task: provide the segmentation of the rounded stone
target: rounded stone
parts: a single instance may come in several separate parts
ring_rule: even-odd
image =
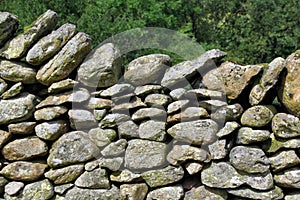
[[[276,110],[274,106],[270,105],[264,106],[266,105],[257,105],[259,106],[255,106],[251,107],[244,112],[241,118],[241,124],[245,126],[256,127],[262,127],[268,125],[271,121],[273,117],[276,113]]]

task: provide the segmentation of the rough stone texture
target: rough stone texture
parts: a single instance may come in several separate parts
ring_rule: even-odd
[[[93,114],[90,111],[82,109],[72,109],[68,111],[68,113],[70,122],[70,126],[74,129],[79,130],[83,130],[92,128],[97,127],[97,123],[95,118]]]
[[[0,131],[0,147],[2,148],[7,141],[8,143],[9,138],[10,140],[11,134],[11,133],[1,130]]]
[[[23,88],[23,86],[21,82],[19,82],[15,84],[1,95],[0,98],[4,99],[8,99],[18,95],[19,94],[20,94]]]
[[[103,97],[111,97],[124,95],[130,93],[134,91],[134,87],[132,85],[128,84],[116,84],[112,86],[101,92],[100,95]]]
[[[222,107],[218,109],[211,114],[211,118],[217,121],[222,122],[233,121],[237,121],[242,114],[243,112],[243,108],[240,104],[236,103],[237,104],[234,104]]]
[[[240,127],[240,124],[236,122],[232,121],[234,122],[226,122],[222,128],[218,131],[216,135],[220,138],[228,135],[232,133]]]
[[[93,113],[96,120],[102,120],[105,116],[107,114],[107,110],[106,109],[103,109],[99,110],[94,110],[94,112]]]
[[[132,121],[127,121],[120,123],[118,126],[118,130],[120,138],[129,138],[127,139],[133,138],[137,138],[139,137],[138,132],[138,126]]]
[[[103,147],[107,145],[113,141],[116,137],[117,136],[116,131],[112,129],[108,129],[94,128],[95,129],[90,129],[88,133],[88,136],[93,143],[99,147]]]
[[[292,149],[298,149],[300,145],[300,139],[298,138],[286,140],[277,140],[274,135],[271,134],[270,138],[272,139],[265,143],[264,143],[262,147],[266,152],[270,153],[278,151],[278,150],[283,148]]]
[[[172,99],[168,96],[163,94],[151,94],[147,96],[144,101],[147,105],[155,107],[156,106],[160,107],[162,106],[166,106],[171,100]]]
[[[293,115],[284,113],[277,113],[272,119],[272,130],[277,137],[286,138],[290,138],[300,136],[300,123],[299,118]]]
[[[195,89],[189,90],[184,93],[184,96],[187,98],[194,98],[196,97],[200,99],[219,99],[223,97],[224,96],[222,92],[211,90],[200,88],[199,89]]]
[[[0,78],[0,94],[4,93],[6,90],[8,86],[8,85],[4,80]]]
[[[177,88],[173,90],[169,93],[169,94],[171,98],[175,101],[180,100],[184,95],[187,90],[184,88]]]
[[[170,114],[180,111],[186,108],[190,102],[189,100],[177,100],[177,101],[170,103],[167,108],[167,113]]]
[[[227,144],[227,141],[224,139],[220,140],[218,140],[210,145],[208,146],[209,152],[211,156],[211,159],[215,160],[218,159],[222,159],[226,157],[227,156],[232,145],[231,143]]]
[[[284,200],[298,200],[300,197],[300,193],[298,192],[294,192],[290,193],[284,197]]]
[[[272,170],[275,172],[277,172],[289,167],[295,166],[299,164],[300,164],[300,160],[295,151],[291,150],[285,150],[287,151],[282,151],[277,153],[269,158]]]
[[[113,142],[106,146],[101,152],[102,155],[107,157],[112,156],[117,156],[124,153],[126,149],[127,145],[127,141],[125,139],[121,139],[115,142]]]
[[[73,165],[58,169],[52,169],[49,171],[45,173],[45,177],[49,179],[55,183],[53,184],[63,184],[68,183],[73,181],[82,174],[84,169],[84,165],[80,164],[76,164],[78,165]]]
[[[19,198],[23,200],[29,199],[34,200],[41,200],[41,199],[45,200],[49,200],[54,194],[54,190],[53,186],[50,182],[50,181],[46,179],[41,181],[40,181],[29,184],[25,186]]]
[[[202,164],[195,162],[189,162],[185,164],[185,168],[187,172],[191,175],[195,174],[201,171],[203,167],[204,163],[200,163]]]
[[[52,107],[48,107],[40,109],[35,111],[34,116],[35,119],[39,121],[42,120],[49,121],[54,119],[66,113],[69,110],[66,107],[62,106],[54,106]]]
[[[68,130],[68,125],[66,121],[62,120],[56,120],[58,121],[45,122],[40,124],[35,127],[35,132],[38,137],[44,140],[48,140],[51,141],[55,140],[63,134],[67,132]]]
[[[24,188],[24,184],[23,182],[19,182],[13,181],[14,182],[10,182],[6,185],[5,186],[5,193],[11,196],[12,195],[13,195],[17,194],[20,190]]]
[[[132,120],[137,121],[146,120],[144,119],[149,119],[149,118],[153,120],[162,121],[166,121],[166,117],[167,117],[166,111],[158,108],[141,108],[132,115]]]
[[[148,186],[144,183],[139,183],[141,184],[124,184],[120,186],[120,195],[122,200],[144,200],[147,194],[148,190]]]
[[[110,43],[105,44],[97,47],[89,53],[83,62],[80,66],[78,71],[78,75],[79,81],[86,85],[90,87],[108,87],[113,85],[117,83],[121,75],[121,71],[120,52],[114,44]]]
[[[17,30],[19,22],[18,21],[18,17],[10,13],[6,12],[0,12],[0,46],[2,46],[14,33]]]
[[[103,189],[109,189],[110,187],[109,179],[108,179],[106,170],[104,169],[99,168],[89,172],[85,172],[80,176],[79,176],[75,182],[75,185],[78,187],[84,188]]]
[[[140,124],[138,132],[139,132],[139,136],[142,140],[143,139],[158,141],[165,141],[166,137],[166,132],[165,128],[166,124],[165,122],[153,121],[154,120],[150,120],[146,121],[141,124]]]
[[[245,126],[256,127],[262,127],[268,124],[272,119],[275,114],[276,114],[276,110],[274,106],[270,105],[266,106],[262,105],[257,105],[259,106],[254,106],[246,110],[243,114],[241,118],[241,124]]]
[[[156,93],[162,90],[164,88],[160,85],[145,85],[141,86],[137,86],[134,91],[134,93],[138,96],[143,96],[147,95],[151,93]]]
[[[28,135],[32,134],[36,125],[36,122],[21,122],[19,123],[13,124],[9,124],[8,127],[9,132],[13,134],[20,135]]]
[[[200,101],[199,104],[199,106],[205,108],[207,110],[211,111],[215,111],[215,110],[227,105],[227,102],[222,100],[203,100],[205,101]]]
[[[244,188],[234,189],[227,190],[227,192],[236,196],[244,198],[257,199],[279,200],[283,198],[284,195],[283,194],[282,190],[278,187],[275,186],[275,188],[271,190],[267,191],[261,191],[253,190],[248,188]]]
[[[136,174],[126,169],[123,169],[125,170],[114,172],[114,173],[110,175],[110,179],[111,181],[124,183],[135,182],[142,180],[141,176],[140,174]]]
[[[98,167],[98,166],[102,168],[103,167],[108,169],[112,171],[118,171],[123,163],[124,158],[122,157],[106,158],[100,157],[99,159],[95,160],[92,161],[85,164],[85,170],[88,171],[92,171]]]
[[[99,125],[102,128],[112,128],[118,125],[123,122],[129,121],[130,119],[130,117],[128,115],[124,114],[117,113],[113,113],[111,114],[107,114],[101,121]]]
[[[74,184],[72,183],[67,183],[69,184],[65,184],[59,185],[54,187],[54,192],[60,195],[64,194],[65,192],[74,186]]]
[[[196,188],[193,188],[189,191],[185,193],[185,195],[184,200],[198,200],[202,199],[209,200],[226,200],[228,197],[227,192],[223,190],[215,189],[204,186],[200,186]]]
[[[271,133],[267,130],[254,130],[251,128],[247,127],[243,127],[239,129],[237,136],[237,144],[249,144],[253,143],[262,142],[270,138]]]
[[[184,194],[184,191],[182,186],[180,185],[175,185],[177,186],[172,186],[160,188],[154,190],[148,193],[146,200],[150,200],[165,199],[179,200],[183,198]]]
[[[289,169],[288,169],[284,171],[274,175],[274,180],[277,185],[280,186],[287,188],[295,188],[299,189],[300,187],[300,169],[297,167]]]
[[[48,93],[56,93],[61,92],[67,90],[73,89],[79,82],[77,81],[75,81],[71,79],[64,79],[66,80],[59,81],[51,84],[48,88]]]

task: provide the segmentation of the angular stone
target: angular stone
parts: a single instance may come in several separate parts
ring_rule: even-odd
[[[171,186],[155,189],[148,193],[147,198],[146,200],[150,200],[165,199],[179,200],[183,198],[184,196],[184,191],[182,186],[181,185],[177,185],[175,186]]]
[[[75,182],[75,185],[78,187],[86,188],[99,189],[109,189],[110,187],[109,179],[108,179],[106,170],[104,169],[99,168],[89,172],[85,172],[80,176],[79,176]]]
[[[99,159],[86,163],[85,168],[86,171],[91,171],[97,168],[97,167],[106,168],[112,171],[118,171],[123,163],[124,158],[122,157],[106,158],[100,157]]]
[[[33,65],[39,65],[43,63],[47,60],[49,59],[57,53],[66,43],[75,33],[76,29],[76,26],[72,24],[64,24],[56,30],[46,36],[42,38],[31,48],[27,54],[26,59],[27,62]]]
[[[54,184],[63,184],[68,183],[73,181],[83,173],[84,169],[84,165],[80,164],[76,164],[78,165],[73,165],[58,169],[52,169],[44,174],[46,178],[47,178],[54,182]]]
[[[62,106],[55,106],[51,107],[48,107],[37,110],[34,114],[34,118],[39,121],[40,120],[44,120],[49,121],[54,119],[66,113],[69,110],[66,107]]]
[[[8,127],[9,132],[13,134],[20,135],[28,135],[32,134],[36,125],[36,122],[21,122],[19,123],[13,124],[9,124]]]
[[[270,138],[271,133],[267,130],[254,130],[251,128],[247,127],[243,127],[239,129],[237,136],[237,144],[249,144],[253,143],[262,142]]]
[[[278,81],[279,76],[285,67],[285,63],[286,64],[284,59],[280,57],[278,57],[271,62],[265,70],[258,84],[253,87],[250,93],[249,100],[249,101],[251,105],[256,105],[263,101],[267,99],[274,99],[268,95],[270,95],[270,91],[275,85]]]
[[[190,101],[188,100],[177,100],[177,101],[170,103],[167,108],[167,113],[170,114],[180,111],[184,109],[188,106],[189,106]]]
[[[44,156],[48,153],[48,148],[47,144],[38,138],[36,137],[30,137],[32,138],[17,139],[11,142],[4,146],[2,150],[2,154],[5,158],[6,159],[11,161],[22,160],[30,160],[30,159],[39,157]]]
[[[54,196],[54,190],[53,186],[50,182],[50,181],[46,179],[44,180],[32,183],[29,184],[24,187],[23,191],[20,196],[21,199],[42,200],[40,199],[47,200],[51,199],[52,196]]]
[[[296,167],[294,168],[288,169],[280,173],[274,175],[274,180],[277,185],[282,187],[289,188],[295,188],[299,189],[300,187],[300,168]]]
[[[112,128],[122,123],[123,122],[130,120],[130,117],[128,115],[124,114],[116,113],[111,113],[113,114],[108,114],[103,118],[99,124],[100,127],[103,128]]]
[[[96,98],[92,97],[93,98],[90,98],[87,104],[87,108],[92,109],[110,109],[113,105],[113,104],[112,100],[100,98]]]
[[[203,78],[203,83],[208,89],[221,91],[225,93],[229,99],[236,99],[242,92],[251,82],[254,77],[260,73],[263,67],[258,65],[251,65],[243,66],[227,61],[222,63],[220,67],[214,69],[205,74]]]
[[[117,136],[117,134],[115,130],[111,129],[106,129],[96,128],[92,128],[94,129],[90,129],[88,133],[88,136],[93,143],[99,147],[103,147],[111,143]]]
[[[248,188],[244,188],[232,189],[227,190],[228,193],[236,196],[244,198],[257,199],[267,199],[278,200],[282,199],[284,195],[282,190],[279,187],[275,186],[275,188],[271,190],[267,191],[259,191]]]
[[[179,141],[187,142],[191,144],[198,145],[206,145],[211,143],[215,141],[216,139],[216,134],[218,130],[218,124],[212,120],[208,119],[204,120],[200,120],[188,122],[183,122],[175,125],[168,129],[167,132],[174,138]]]
[[[167,160],[170,164],[175,165],[179,165],[183,162],[190,160],[202,162],[209,162],[210,160],[210,156],[208,152],[203,149],[187,145],[174,145],[172,149],[168,154],[167,156]]]
[[[283,170],[283,169],[298,165],[299,163],[300,165],[300,160],[295,151],[291,150],[285,150],[287,151],[282,151],[277,153],[269,158],[272,170],[275,172],[277,172]]]
[[[137,86],[134,91],[135,95],[139,96],[143,96],[147,95],[151,93],[156,93],[160,92],[163,88],[162,86],[158,85],[144,85],[142,86]]]
[[[18,161],[9,164],[3,168],[2,169],[0,172],[4,177],[14,180],[19,181],[33,181],[37,180],[41,177],[43,176],[45,170],[48,166],[45,164],[35,163],[22,161]]]
[[[124,183],[122,182],[129,183],[138,182],[138,181],[142,180],[141,176],[140,174],[136,174],[132,172],[127,169],[123,169],[125,170],[115,172],[110,175],[110,180],[115,182],[119,182]]]
[[[195,89],[189,90],[184,93],[184,96],[187,98],[192,98],[207,99],[219,99],[223,97],[224,96],[222,92],[218,91],[211,90],[207,89],[199,88],[200,89]]]
[[[300,145],[300,139],[296,138],[295,139],[283,140],[277,140],[274,135],[271,134],[270,138],[272,139],[266,143],[263,144],[263,148],[266,152],[270,153],[278,151],[278,150],[283,148],[292,149],[298,149]]]
[[[4,80],[0,78],[0,94],[4,93],[6,90],[8,86],[8,85]]]
[[[101,109],[99,110],[94,110],[93,113],[96,120],[102,120],[106,114],[107,112],[107,110],[105,109]]]
[[[57,13],[54,12],[50,10],[48,10],[43,14],[35,21],[29,26],[24,28],[28,29],[23,32],[25,33],[20,34],[5,44],[4,48],[1,49],[1,56],[2,56],[8,59],[13,59],[22,57],[28,50],[34,42],[36,42],[39,38],[47,33],[53,29],[58,19]]]
[[[0,96],[0,98],[4,99],[8,99],[13,97],[21,93],[21,91],[23,88],[23,86],[21,82],[19,82],[15,84]]]
[[[105,97],[111,97],[125,95],[133,92],[134,91],[134,87],[132,85],[128,84],[116,84],[108,88],[100,93],[100,96]]]
[[[65,166],[73,164],[80,162],[84,162],[89,160],[96,156],[100,153],[98,148],[89,138],[88,134],[84,132],[80,131],[74,131],[65,134],[56,141],[52,146],[51,151],[50,149],[50,154],[47,159],[48,165],[54,168]]]
[[[237,169],[244,172],[249,173],[263,173],[268,171],[270,166],[270,162],[263,151],[260,149],[255,147],[237,146],[231,150],[229,155],[230,159],[230,163]]]
[[[146,97],[144,101],[148,106],[153,106],[153,107],[157,106],[159,107],[163,106],[163,107],[167,105],[171,100],[172,99],[168,96],[163,94],[150,94],[147,96]]]
[[[139,137],[138,133],[138,129],[139,127],[132,121],[128,121],[124,122],[121,122],[118,126],[118,131],[120,138],[125,138],[129,139],[133,138],[137,138]]]
[[[184,95],[186,91],[186,89],[184,88],[177,88],[173,90],[169,93],[169,94],[171,98],[175,101],[182,99],[182,98]]]
[[[191,175],[195,174],[201,171],[203,167],[204,163],[190,162],[189,162],[185,164],[185,168],[187,172]]]
[[[47,63],[39,69],[36,76],[37,80],[41,83],[45,85],[50,85],[55,82],[59,81],[67,77],[82,61],[86,55],[90,52],[91,48],[91,40],[87,34],[79,32],[63,47],[61,51],[57,54]]]
[[[132,120],[136,121],[140,121],[145,120],[151,118],[149,119],[160,121],[166,121],[166,118],[167,114],[165,110],[157,108],[141,108],[132,115]]]
[[[11,135],[10,133],[2,130],[0,130],[0,148],[2,148],[5,143],[10,139]]]
[[[73,89],[79,82],[75,81],[71,79],[67,79],[57,82],[51,84],[48,88],[48,93],[57,93],[67,90]]]
[[[240,127],[240,124],[236,122],[232,121],[234,122],[226,122],[224,126],[222,126],[224,127],[220,129],[216,135],[220,138],[228,135],[232,133]]]
[[[10,182],[6,185],[5,186],[5,193],[11,196],[17,194],[22,188],[23,190],[24,184],[23,182],[19,182],[13,181],[14,182]]]
[[[222,107],[218,109],[211,114],[211,118],[219,122],[236,121],[237,121],[242,114],[243,112],[243,108],[240,104],[236,103],[237,104],[234,104]]]
[[[300,136],[300,123],[299,118],[293,115],[284,113],[278,113],[273,117],[272,122],[272,130],[277,137],[286,138],[290,138]]]
[[[269,190],[273,188],[274,188],[274,183],[273,176],[269,171],[263,174],[250,174],[244,175],[245,183],[251,187],[251,188],[259,190]]]
[[[45,122],[40,124],[35,127],[35,132],[38,137],[44,140],[48,140],[51,141],[55,140],[63,134],[67,132],[69,128],[67,122],[63,120],[59,120],[55,121]]]
[[[241,118],[241,124],[245,126],[256,127],[262,127],[267,125],[271,121],[273,117],[276,113],[276,110],[274,106],[270,105],[265,106],[263,105],[259,105],[251,107],[244,112]]]
[[[144,139],[156,141],[165,141],[166,137],[166,132],[165,128],[166,124],[165,122],[153,121],[154,120],[149,120],[140,124],[138,132],[139,132],[139,137],[142,139]]]
[[[225,158],[228,154],[230,149],[230,146],[232,146],[232,144],[227,144],[227,141],[224,139],[220,140],[218,140],[215,142],[209,145],[208,147],[211,158],[211,159],[215,160],[217,159],[221,159]]]
[[[126,199],[139,200],[144,200],[147,194],[148,190],[148,186],[144,183],[139,183],[141,184],[124,184],[120,186],[120,193],[121,199]]]
[[[155,167],[158,167],[165,163],[165,159],[166,155],[167,145],[163,143],[159,142],[136,139],[132,140],[128,141],[128,146],[125,153],[125,167],[136,171],[140,171],[143,169],[151,169]]]
[[[67,183],[69,184],[65,184],[59,185],[54,187],[54,192],[60,195],[62,195],[67,191],[75,185],[72,183]]]
[[[189,191],[185,193],[185,195],[184,200],[198,200],[202,199],[211,200],[226,200],[228,197],[227,192],[224,190],[215,189],[204,186],[200,186],[196,188],[193,188]]]
[[[14,34],[18,27],[19,22],[17,16],[7,12],[0,12],[0,46],[1,46],[9,39],[10,39],[13,34]]]
[[[107,146],[101,151],[101,154],[106,157],[113,156],[117,156],[124,153],[126,149],[127,145],[127,141],[125,139],[121,139],[115,142],[111,143]]]
[[[70,122],[70,126],[74,129],[79,130],[83,130],[91,128],[97,127],[97,123],[93,113],[89,112],[91,111],[80,109],[72,109],[68,111],[68,113]]]

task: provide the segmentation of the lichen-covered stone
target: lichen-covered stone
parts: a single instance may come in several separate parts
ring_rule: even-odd
[[[283,192],[279,187],[275,186],[275,188],[271,190],[267,191],[259,191],[248,188],[244,188],[232,189],[227,190],[228,193],[239,197],[246,198],[256,199],[273,200],[279,200],[283,198],[284,196]]]
[[[287,169],[284,171],[274,175],[274,180],[277,185],[282,187],[289,188],[295,188],[299,189],[300,187],[300,168],[296,167],[295,168]]]
[[[193,188],[187,192],[185,193],[184,200],[198,200],[202,199],[209,200],[226,200],[228,197],[227,192],[224,190],[217,189],[211,188],[204,186],[198,186],[200,187]]]
[[[123,163],[124,159],[123,157],[119,157],[107,158],[100,157],[99,159],[95,160],[92,161],[85,164],[85,170],[88,171],[92,171],[98,167],[102,168],[106,168],[114,172],[114,171],[118,171],[121,167]]]
[[[95,118],[93,114],[90,111],[82,109],[72,109],[68,111],[70,125],[73,129],[80,130],[84,130],[97,127],[97,123]]]
[[[138,184],[124,184],[120,186],[120,193],[121,199],[139,200],[144,200],[147,194],[148,190],[148,186],[144,183],[140,183]]]
[[[103,189],[109,189],[110,187],[109,179],[108,179],[106,170],[104,169],[99,168],[92,171],[87,171],[80,175],[75,182],[75,185],[78,187],[84,188]]]
[[[13,97],[21,93],[21,92],[23,88],[23,86],[21,82],[19,82],[15,84],[1,95],[0,98],[4,99],[8,99]]]
[[[9,39],[10,39],[13,34],[14,34],[18,27],[19,21],[18,22],[18,17],[10,13],[6,12],[0,12],[0,46],[1,46]]]
[[[239,129],[237,136],[237,144],[249,144],[253,143],[262,142],[270,138],[271,133],[267,130],[253,130],[252,128],[248,127],[243,127]]]
[[[94,110],[93,113],[96,120],[98,120],[98,121],[103,119],[107,113],[107,110],[105,109],[102,109],[98,110]]]
[[[69,128],[67,122],[63,120],[59,120],[55,121],[45,122],[40,124],[35,127],[35,132],[38,137],[44,140],[48,140],[51,141],[55,140],[63,134],[67,132]]]
[[[183,198],[184,194],[184,191],[182,186],[180,185],[175,185],[177,186],[172,186],[164,187],[152,190],[152,191],[148,193],[146,200],[150,200],[165,199],[179,200]]]
[[[11,138],[11,133],[9,132],[5,132],[7,131],[0,130],[0,148],[2,148],[5,143]]]
[[[247,174],[243,176],[245,183],[251,187],[251,188],[259,190],[269,190],[273,188],[274,188],[274,183],[273,176],[270,172],[270,171],[265,172],[267,173],[259,174]]]
[[[169,104],[167,108],[167,113],[170,114],[180,111],[184,109],[189,106],[190,101],[188,100],[178,100],[176,101],[175,101]]]
[[[214,111],[224,106],[227,106],[227,102],[225,100],[221,100],[214,99],[210,100],[207,100],[199,101],[199,106],[204,108],[209,111]]]
[[[269,140],[265,143],[264,143],[262,147],[266,152],[271,153],[278,151],[278,150],[283,148],[292,149],[298,149],[300,145],[300,140],[299,138],[284,140],[277,140],[274,135],[271,134],[270,138],[272,139],[270,140]]]
[[[283,170],[283,169],[298,165],[300,164],[300,160],[295,151],[293,150],[284,150],[286,151],[282,151],[275,154],[270,157],[269,158],[272,170],[275,172],[277,172]]]
[[[155,141],[165,141],[166,137],[166,132],[165,128],[166,124],[165,122],[156,121],[152,120],[148,120],[140,124],[138,132],[139,132],[139,137],[142,139],[152,140]]]
[[[117,171],[111,174],[110,176],[110,180],[115,182],[128,183],[138,182],[138,181],[142,180],[142,178],[140,174],[138,174],[134,173],[127,169],[125,169],[121,171]]]
[[[17,194],[20,190],[24,188],[24,183],[22,182],[12,181],[5,185],[5,193],[11,196]]]
[[[189,90],[184,93],[184,96],[187,98],[191,98],[208,99],[219,99],[223,97],[224,96],[222,92],[218,91],[217,91],[201,88],[197,89],[195,89]]]
[[[151,93],[156,93],[162,90],[163,89],[161,85],[144,85],[140,86],[137,86],[134,91],[134,93],[138,96],[143,96],[147,95]]]
[[[79,32],[64,46],[60,52],[53,57],[50,61],[40,68],[36,75],[36,79],[41,83],[45,85],[50,85],[55,82],[59,81],[67,77],[82,61],[86,55],[90,52],[91,48],[91,40],[87,34]]]
[[[18,197],[23,200],[29,199],[34,200],[39,200],[44,199],[42,200],[47,200],[52,199],[50,198],[54,196],[54,190],[53,186],[50,182],[50,181],[46,179],[37,182],[31,183],[25,186],[22,192]]]
[[[167,115],[166,111],[162,109],[156,108],[142,108],[138,110],[132,115],[132,120],[136,121],[140,121],[145,120],[151,118],[149,119],[160,121],[166,121]]]
[[[128,115],[119,113],[111,113],[113,114],[108,114],[103,118],[99,124],[100,127],[103,128],[112,128],[122,123],[123,122],[129,121],[130,119],[130,117]]]
[[[96,128],[92,128],[94,129],[90,129],[88,133],[88,136],[93,143],[99,147],[103,147],[111,143],[117,136],[117,134],[115,130],[111,129],[106,129]]]
[[[228,143],[227,145],[227,141],[224,139],[220,140],[218,140],[213,143],[209,145],[208,146],[209,152],[212,160],[221,159],[225,158],[227,156],[232,145],[233,144]]]
[[[54,182],[54,184],[63,184],[68,183],[73,181],[83,173],[84,169],[84,165],[80,164],[76,164],[78,165],[73,165],[62,168],[56,169],[52,169],[44,174],[46,178],[47,178]]]
[[[241,118],[241,124],[245,126],[256,127],[262,127],[267,125],[271,121],[273,117],[276,113],[276,110],[274,106],[270,105],[265,106],[263,105],[259,105],[251,107],[244,112]]]
[[[127,145],[127,141],[125,139],[121,139],[115,142],[113,142],[106,146],[101,152],[102,155],[107,157],[112,156],[117,156],[124,153],[126,149]]]
[[[51,107],[48,107],[40,109],[35,111],[34,116],[34,118],[38,121],[42,120],[49,121],[54,119],[66,113],[69,110],[66,107],[62,106],[55,106]]]
[[[240,127],[240,124],[234,121],[230,122],[232,121],[228,122],[226,122],[224,126],[220,129],[216,135],[220,138],[228,135],[232,133]]]
[[[290,138],[300,136],[300,123],[299,118],[293,115],[285,113],[278,113],[273,117],[272,122],[272,130],[277,137],[286,138]]]
[[[211,114],[211,118],[219,122],[236,121],[237,121],[242,114],[243,112],[243,108],[240,104],[236,103],[234,104],[225,106],[218,109]]]
[[[73,89],[79,82],[68,78],[69,79],[67,79],[53,83],[48,87],[48,93],[56,93],[61,92],[67,90]]]
[[[163,107],[167,105],[171,100],[172,99],[168,96],[163,94],[150,94],[147,96],[146,97],[144,101],[148,106],[153,106],[153,107],[157,106],[159,107],[163,106]]]
[[[125,138],[129,139],[133,138],[137,138],[139,137],[138,132],[138,128],[139,128],[137,124],[130,120],[129,121],[121,122],[118,126],[118,131],[120,138]]]

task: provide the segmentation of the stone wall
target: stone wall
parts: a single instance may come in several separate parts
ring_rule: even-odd
[[[222,59],[227,54],[217,49],[208,51],[195,60],[187,61],[172,66],[170,56],[159,54],[147,55],[136,59],[129,63],[124,74],[121,66],[122,62],[118,48],[112,43],[104,44],[92,50],[90,37],[82,32],[77,33],[74,25],[66,24],[53,31],[58,17],[54,11],[47,11],[22,33],[15,35],[18,24],[17,16],[4,12],[0,13],[0,43],[1,47],[0,74],[0,139],[1,155],[0,188],[1,198],[8,199],[40,200],[49,199],[95,199],[170,200],[183,199],[187,200],[198,199],[280,199],[293,200],[300,199],[300,170],[299,166],[300,128],[300,89],[299,84],[300,52],[296,51],[286,59],[276,57],[270,64],[242,66]]]

